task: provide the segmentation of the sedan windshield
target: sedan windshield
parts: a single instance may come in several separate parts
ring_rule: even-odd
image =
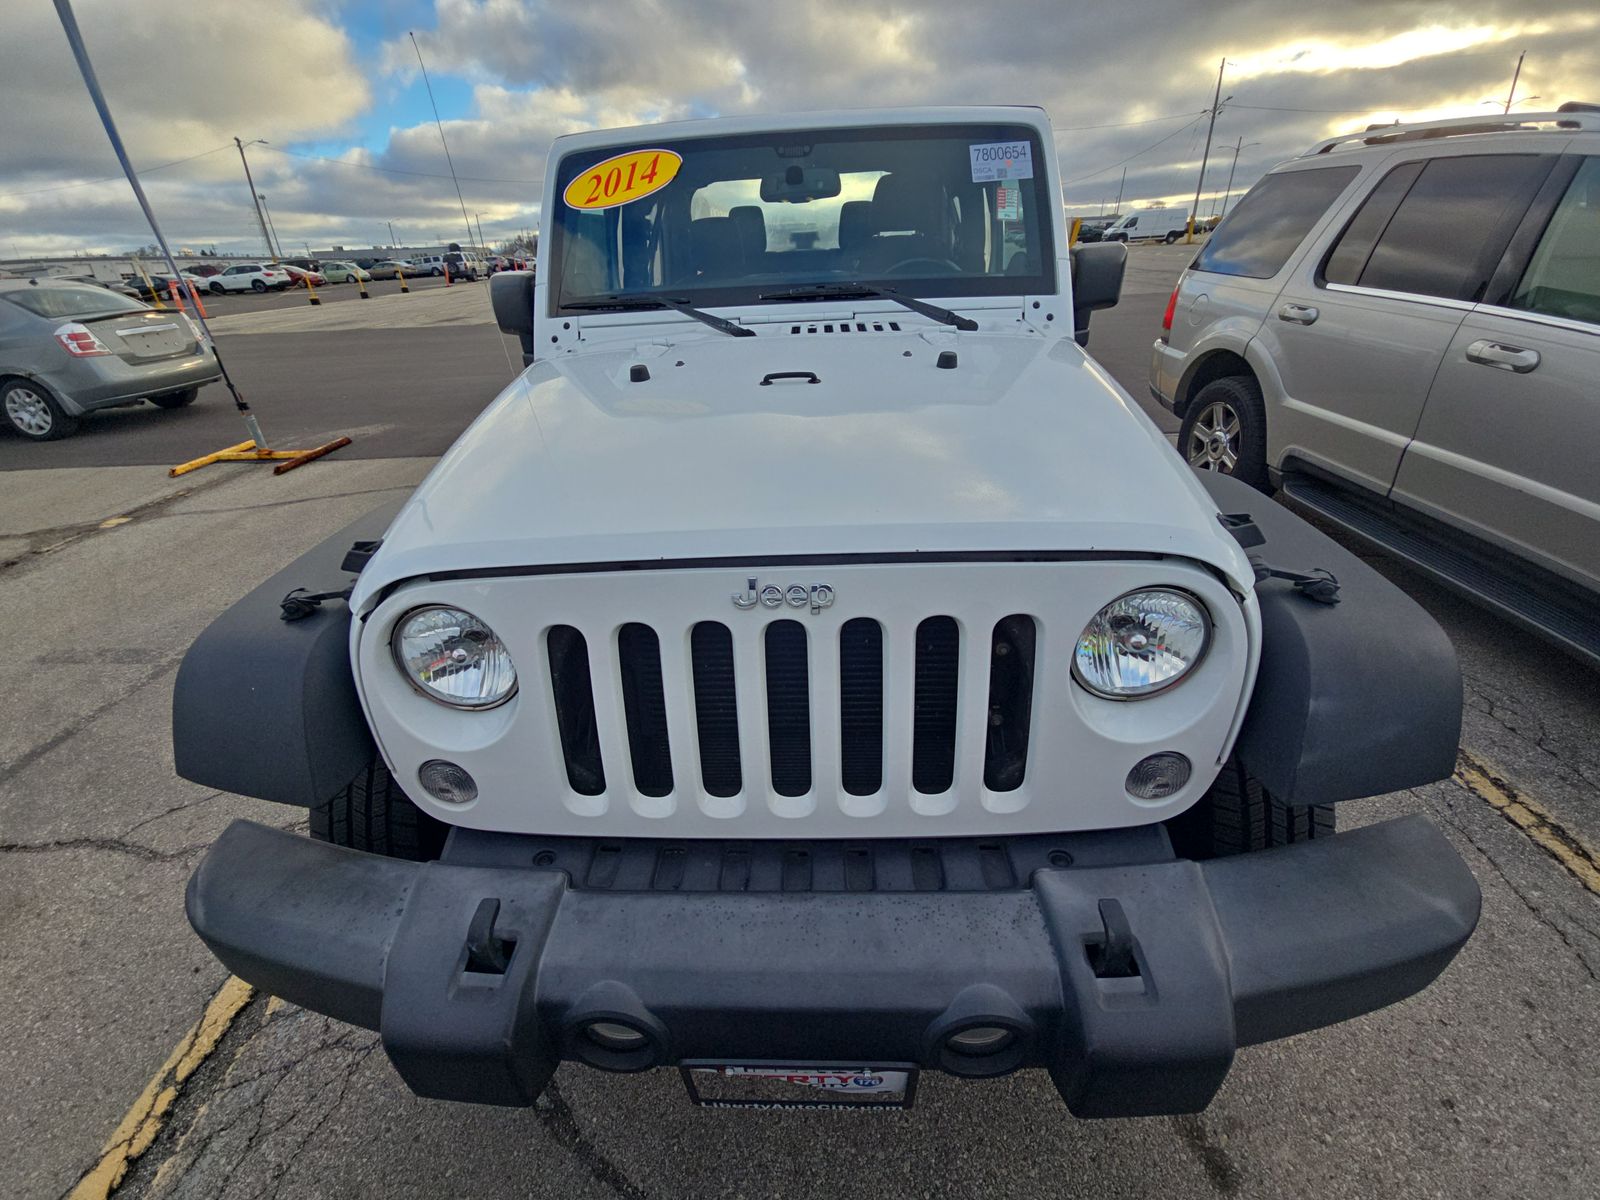
[[[559,163],[552,247],[554,312],[594,311],[602,297],[666,295],[701,306],[783,303],[808,298],[815,285],[855,284],[857,296],[874,285],[908,296],[943,297],[1010,295],[1055,291],[1055,275],[1043,153],[1038,134],[1030,127],[998,124],[867,127],[672,140],[570,154]]]
[[[49,285],[1,292],[5,299],[38,316],[52,319],[81,317],[89,315],[145,310],[147,306],[133,299],[94,285]]]

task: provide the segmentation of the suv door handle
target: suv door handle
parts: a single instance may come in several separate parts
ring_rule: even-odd
[[[1541,363],[1541,356],[1537,351],[1503,344],[1486,339],[1480,339],[1470,343],[1466,350],[1466,357],[1471,362],[1521,374],[1532,372]]]
[[[1319,309],[1313,306],[1287,303],[1280,307],[1277,314],[1280,320],[1301,325],[1309,325],[1315,322],[1319,316]]]

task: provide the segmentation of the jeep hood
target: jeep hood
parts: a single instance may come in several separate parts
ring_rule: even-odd
[[[937,552],[1113,551],[1169,554],[1211,563],[1241,589],[1251,586],[1250,564],[1216,520],[1214,505],[1151,422],[1074,342],[1030,333],[792,333],[786,323],[746,339],[694,333],[678,340],[585,350],[534,364],[484,411],[414,492],[360,578],[354,608],[396,581],[440,572],[558,564],[627,564],[673,560]],[[815,372],[816,383],[802,377],[761,382],[769,372]],[[937,366],[941,351],[955,352],[955,367]]]

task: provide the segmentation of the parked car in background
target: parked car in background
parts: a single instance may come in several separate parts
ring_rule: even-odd
[[[464,278],[475,281],[487,272],[481,261],[474,256],[461,252],[449,252],[442,256],[444,264],[453,278],[459,279]]]
[[[1188,208],[1170,207],[1138,210],[1121,217],[1104,231],[1103,240],[1125,242],[1142,239],[1159,239],[1171,245],[1186,234],[1190,212]]]
[[[84,274],[85,275],[61,275],[51,276],[43,282],[56,283],[81,283],[101,287],[120,295],[130,298],[138,298],[139,292],[127,283],[120,280],[111,281]]]
[[[294,285],[294,278],[280,266],[269,266],[261,264],[235,264],[226,268],[208,281],[209,289],[215,293],[251,290],[262,292],[285,289]]]
[[[329,281],[319,269],[305,267],[281,261],[277,266],[283,271],[288,273],[292,281],[291,286],[304,287],[308,284],[314,287],[325,286]]]
[[[216,357],[203,347],[197,329],[186,314],[156,310],[95,283],[0,280],[0,417],[11,430],[34,441],[54,440],[75,433],[83,415],[96,409],[148,399],[161,408],[178,408],[194,402],[201,386],[221,377]]]
[[[323,263],[322,273],[328,283],[345,283],[371,280],[370,272],[353,262],[328,261]]]
[[[1600,663],[1600,473],[1593,468],[1600,421],[1600,113],[1565,107],[1555,112],[1467,118],[1377,129],[1326,141],[1268,174],[1233,208],[1174,289],[1152,357],[1151,389],[1182,421],[1178,447],[1191,464],[1268,488],[1279,484],[1290,497],[1474,597],[1489,607]]]
[[[188,273],[204,278],[208,278],[221,273],[223,267],[213,264],[199,264],[189,268]]]
[[[416,269],[417,273],[435,276],[443,276],[445,269],[445,259],[443,255],[422,255],[408,260],[409,264]]]
[[[404,277],[412,276],[422,273],[413,264],[396,260],[382,260],[374,263],[370,268],[370,276],[375,279],[398,279]]]

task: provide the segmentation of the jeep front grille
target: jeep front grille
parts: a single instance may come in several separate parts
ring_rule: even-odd
[[[1033,705],[1035,624],[1031,617],[1011,614],[975,635],[950,616],[936,614],[917,624],[911,657],[898,679],[889,677],[883,626],[872,618],[854,617],[831,631],[790,618],[772,620],[740,645],[722,622],[702,621],[679,633],[632,621],[618,628],[608,670],[582,631],[564,624],[548,631],[549,685],[568,782],[579,795],[597,796],[607,789],[599,711],[620,706],[631,783],[640,796],[660,798],[684,786],[724,800],[753,787],[787,798],[807,797],[819,783],[853,797],[875,797],[884,787],[886,751],[910,757],[912,790],[928,797],[949,793],[955,782],[958,744],[976,745],[971,723],[983,724],[984,786],[998,793],[1017,789],[1024,781]],[[986,681],[987,707],[963,714],[959,700],[966,671],[980,672]],[[674,733],[681,741],[692,725],[696,754],[687,761],[672,755]],[[897,696],[910,705],[910,714],[886,714],[885,696]],[[693,714],[678,715],[666,697],[692,697]],[[686,641],[686,653],[663,654],[668,637]],[[758,660],[740,662],[741,649]],[[895,730],[907,745],[892,745]]]

